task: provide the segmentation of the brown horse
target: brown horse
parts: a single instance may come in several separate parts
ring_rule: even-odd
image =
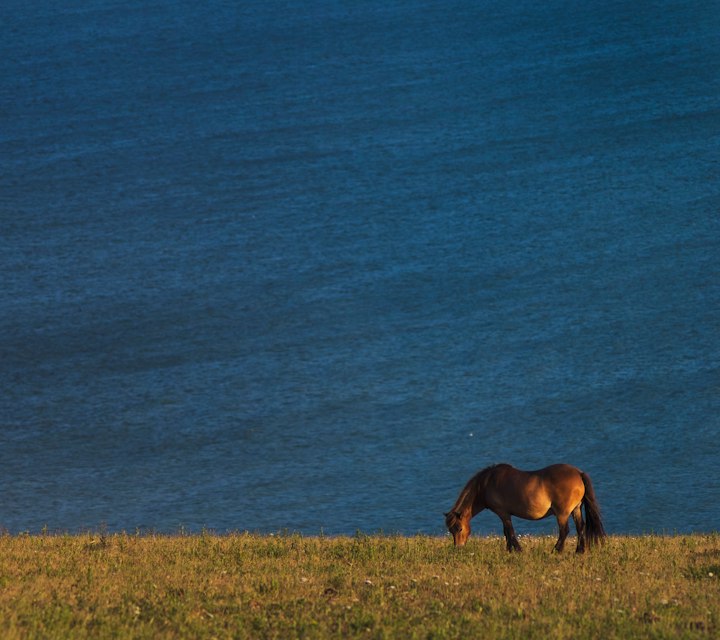
[[[555,464],[536,471],[528,472],[517,469],[507,464],[496,464],[483,469],[470,479],[459,495],[454,506],[445,516],[446,525],[452,535],[455,546],[463,546],[470,534],[470,519],[485,508],[489,509],[501,518],[508,551],[522,551],[512,525],[511,516],[537,521],[552,514],[558,519],[559,537],[554,549],[558,552],[562,551],[569,529],[569,516],[573,517],[578,535],[577,552],[584,553],[586,540],[589,546],[600,544],[606,536],[601,520],[599,508],[589,476],[575,467],[565,464]],[[583,522],[581,505],[585,506],[586,523]]]

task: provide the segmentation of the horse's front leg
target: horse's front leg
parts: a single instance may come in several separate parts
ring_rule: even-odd
[[[516,537],[510,515],[506,513],[498,513],[497,515],[500,517],[503,524],[503,530],[506,540],[508,552],[516,551],[520,552],[522,549]]]

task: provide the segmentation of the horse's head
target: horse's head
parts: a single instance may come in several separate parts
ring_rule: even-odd
[[[454,545],[459,547],[464,546],[471,532],[470,523],[470,518],[463,518],[459,512],[455,511],[452,511],[445,514],[445,522],[448,529],[453,537]]]

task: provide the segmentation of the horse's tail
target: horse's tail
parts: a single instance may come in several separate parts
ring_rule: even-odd
[[[585,494],[583,500],[585,511],[585,533],[586,539],[589,545],[598,545],[603,542],[606,537],[606,533],[601,520],[600,510],[590,478],[586,473],[581,472],[581,477],[585,487]]]

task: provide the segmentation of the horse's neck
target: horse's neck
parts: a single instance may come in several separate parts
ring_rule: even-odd
[[[453,510],[461,514],[462,517],[469,519],[473,517],[484,508],[484,488],[485,484],[484,479],[479,473],[478,476],[474,477],[466,486],[461,493]]]

